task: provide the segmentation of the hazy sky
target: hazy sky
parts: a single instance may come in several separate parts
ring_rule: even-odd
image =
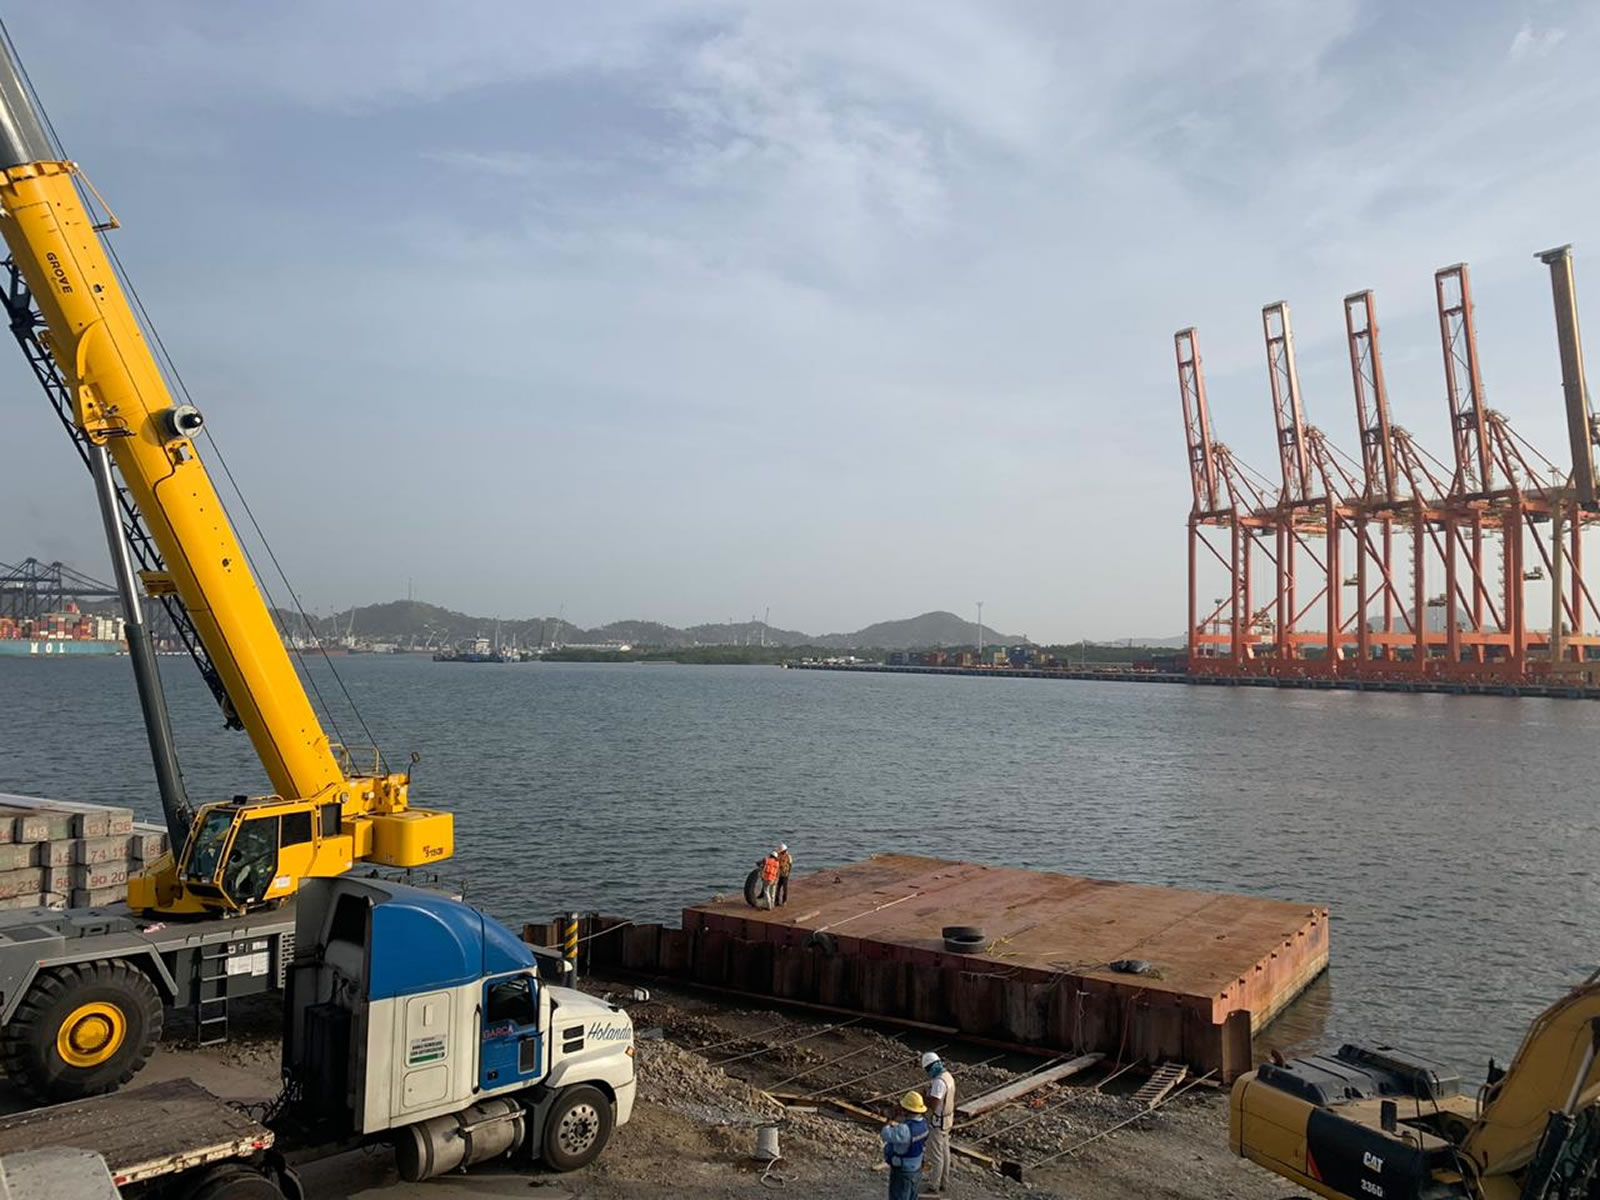
[[[1488,396],[1547,455],[1566,461],[1548,281],[1533,252],[1575,242],[1581,293],[1600,303],[1599,17],[1595,6],[1564,3],[959,4],[955,3],[83,3],[13,6],[9,26],[62,138],[124,223],[115,243],[281,559],[310,606],[325,610],[405,595],[505,617],[556,610],[587,624],[637,615],[680,624],[771,612],[773,624],[819,633],[944,607],[1041,640],[1181,633],[1188,487],[1170,335],[1199,326],[1219,438],[1261,471],[1274,466],[1259,306],[1291,301],[1309,417],[1349,452],[1356,449],[1340,297],[1376,288],[1395,418],[1440,455],[1448,446],[1431,271],[1462,259],[1472,262]],[[16,353],[0,352],[0,560],[57,557],[103,571],[90,483]]]

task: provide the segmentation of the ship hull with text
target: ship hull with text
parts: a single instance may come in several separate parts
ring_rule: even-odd
[[[0,657],[110,656],[126,653],[126,644],[120,640],[87,639],[28,638],[0,638]]]

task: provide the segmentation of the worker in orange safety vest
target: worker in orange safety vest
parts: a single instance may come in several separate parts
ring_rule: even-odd
[[[778,852],[774,849],[764,858],[761,868],[763,907],[771,909],[775,904],[776,888],[780,873]]]

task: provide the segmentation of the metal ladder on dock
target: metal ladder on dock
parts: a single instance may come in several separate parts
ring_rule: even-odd
[[[228,1038],[228,976],[229,947],[225,941],[202,945],[197,966],[198,974],[198,985],[195,1011],[197,1044],[201,1046],[209,1046],[224,1043]]]
[[[1171,1062],[1166,1062],[1157,1067],[1150,1077],[1133,1094],[1133,1101],[1147,1109],[1152,1108],[1168,1096],[1188,1076],[1188,1067],[1182,1064]]]

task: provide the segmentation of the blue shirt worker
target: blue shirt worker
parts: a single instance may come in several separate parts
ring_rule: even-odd
[[[884,1158],[890,1169],[888,1200],[915,1200],[919,1193],[924,1144],[928,1138],[929,1126],[925,1117],[926,1105],[920,1093],[911,1090],[902,1097],[899,1105],[906,1114],[905,1119],[884,1126],[880,1133],[884,1146]]]

